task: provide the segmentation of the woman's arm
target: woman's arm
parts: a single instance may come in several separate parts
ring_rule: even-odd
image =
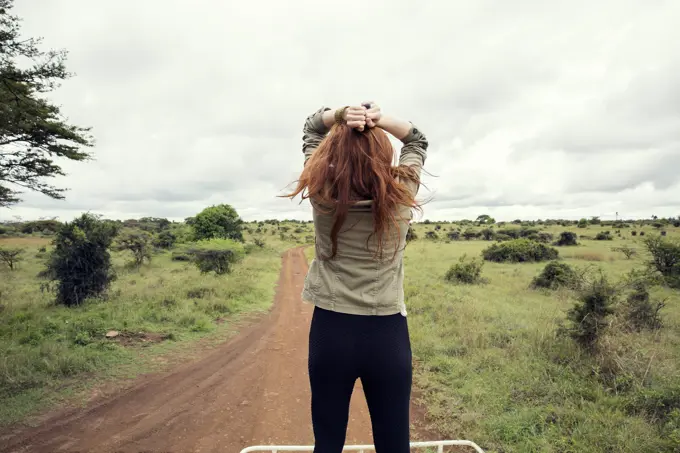
[[[387,115],[381,115],[377,122],[374,122],[376,126],[384,130],[403,142],[403,141],[409,134],[412,128],[412,124],[408,121],[395,117]]]
[[[366,123],[368,127],[378,127],[384,130],[400,140],[403,144],[400,155],[399,161],[399,165],[407,166],[413,168],[419,176],[427,155],[428,142],[426,136],[410,122],[402,119],[387,115],[383,115],[379,106],[369,102],[370,107],[366,114]],[[419,186],[415,181],[408,181],[407,184],[414,195],[417,193]]]
[[[348,126],[353,127],[363,127],[366,123],[366,108],[361,106],[352,106],[346,108],[342,107],[339,109],[332,110],[326,107],[323,107],[307,117],[303,129],[303,152],[305,156],[305,163],[323,140],[335,122],[335,117],[336,111],[344,108],[342,117]]]

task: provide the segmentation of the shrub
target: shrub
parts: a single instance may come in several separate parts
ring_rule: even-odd
[[[217,240],[201,241],[187,251],[191,257],[192,261],[197,267],[201,273],[215,272],[215,274],[220,275],[231,272],[233,265],[242,259],[245,254],[244,246],[236,241],[225,239]]]
[[[457,283],[472,284],[481,282],[481,274],[484,263],[483,261],[476,258],[468,259],[466,255],[463,255],[459,260],[459,262],[452,265],[445,275],[446,280]]]
[[[406,236],[406,241],[409,242],[415,240],[417,240],[418,237],[413,227],[411,226],[409,226]]]
[[[637,250],[629,246],[625,245],[623,246],[618,247],[614,247],[613,246],[612,251],[619,252],[623,253],[625,255],[626,259],[630,259],[637,254]]]
[[[607,317],[614,312],[613,307],[618,295],[617,289],[611,285],[604,274],[600,273],[598,277],[586,283],[579,293],[578,302],[567,312],[567,318],[570,324],[566,329],[571,338],[575,340],[580,346],[589,351],[594,351],[607,325]]]
[[[118,238],[115,249],[119,251],[130,251],[133,255],[135,266],[141,266],[144,260],[151,261],[151,238],[149,234],[143,231],[139,231],[137,232],[127,232]]]
[[[569,231],[563,231],[560,235],[560,237],[554,245],[559,246],[574,246],[578,245],[577,238],[577,234]]]
[[[257,238],[255,239],[254,240],[254,244],[258,247],[260,248],[264,248],[266,244],[264,240]]]
[[[598,232],[596,236],[595,235],[595,240],[613,240],[613,237],[612,237],[610,232],[609,231],[606,231],[602,232]]]
[[[631,232],[631,236],[637,236],[637,232],[636,230],[632,230]]]
[[[432,231],[427,231],[425,235],[426,238],[432,240],[436,240],[439,238],[436,232]]]
[[[575,289],[579,287],[579,276],[575,270],[570,266],[568,264],[556,261],[550,261],[544,268],[541,273],[533,278],[531,286],[534,288],[541,288],[556,289],[563,287]]]
[[[212,206],[207,208],[193,218],[191,225],[194,232],[195,239],[199,240],[214,239],[230,239],[243,242],[243,222],[233,207],[227,204],[220,204],[222,205]]]
[[[169,249],[175,245],[177,238],[175,234],[168,230],[163,230],[165,231],[160,232],[153,242],[154,246],[161,249]]]
[[[645,236],[645,232],[644,231],[640,231],[639,236]]]
[[[662,236],[666,236],[667,234],[668,233],[664,230],[665,231],[660,231],[660,235]]]
[[[482,230],[481,229],[480,234],[483,239],[487,241],[491,241],[495,239],[496,234],[493,229],[488,228],[486,228]]]
[[[553,239],[553,235],[549,233],[545,232],[541,232],[537,234],[536,240],[539,242],[546,243],[550,243]]]
[[[497,233],[495,236],[496,241],[506,241],[512,239],[511,237],[503,233]]]
[[[485,260],[499,262],[520,262],[543,261],[554,260],[558,258],[559,254],[557,250],[544,244],[526,239],[517,239],[500,243],[496,243],[485,249],[482,253]]]
[[[0,248],[0,262],[4,262],[11,271],[15,270],[17,263],[21,261],[24,257],[20,256],[24,253],[24,249],[17,248],[9,249]]]
[[[520,238],[520,229],[518,228],[502,228],[497,230],[497,235],[504,235],[508,237],[513,239],[517,239]]]
[[[479,237],[480,233],[474,230],[474,229],[469,228],[464,231],[463,236],[466,240],[470,240]]]
[[[176,261],[185,262],[191,261],[191,257],[188,253],[184,252],[173,252],[171,258],[172,261]]]
[[[55,247],[51,254],[45,275],[58,282],[56,303],[68,306],[80,305],[86,298],[102,294],[108,287],[114,276],[111,266],[109,249],[118,230],[117,225],[90,214],[84,214],[70,223],[65,223],[59,230],[53,243]]]
[[[631,328],[637,331],[648,330],[655,330],[662,327],[662,319],[659,311],[665,306],[664,302],[651,301],[647,284],[640,280],[633,283],[633,290],[629,295],[626,301],[627,309],[627,319]]]
[[[456,230],[452,230],[454,231],[449,231],[447,234],[447,238],[451,240],[459,240],[460,238],[460,231]]]
[[[645,239],[644,243],[648,251],[652,257],[648,264],[649,267],[659,272],[664,278],[669,286],[673,287],[680,288],[680,241],[661,237],[662,236],[653,236]]]
[[[578,221],[577,226],[580,228],[586,228],[588,225],[588,220],[584,218],[583,218]]]

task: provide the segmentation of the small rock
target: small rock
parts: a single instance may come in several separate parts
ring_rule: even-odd
[[[113,330],[110,331],[109,331],[104,335],[108,338],[113,338],[118,336],[120,332]]]

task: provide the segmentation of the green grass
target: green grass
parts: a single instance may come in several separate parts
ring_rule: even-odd
[[[259,236],[267,243],[263,248],[250,246],[248,255],[228,275],[201,274],[192,263],[171,261],[171,252],[155,254],[150,264],[134,269],[126,266],[132,257],[125,253],[113,253],[113,260],[117,276],[104,300],[91,300],[79,307],[69,308],[53,305],[54,293],[40,286],[45,282],[36,278],[36,274],[43,269],[47,254],[37,251],[43,246],[50,247],[49,240],[35,237],[0,239],[0,246],[25,248],[25,258],[16,270],[0,269],[0,424],[17,422],[55,402],[62,401],[103,379],[126,379],[152,369],[163,361],[158,358],[206,336],[224,340],[244,315],[265,311],[271,307],[280,266],[280,252],[295,245],[289,238],[281,240],[278,234],[264,233],[246,236],[247,242]],[[112,329],[122,333],[116,340],[107,339],[104,334]]]
[[[556,332],[567,311],[574,303],[574,295],[568,291],[537,291],[528,289],[532,279],[546,263],[508,264],[486,263],[482,275],[489,282],[481,285],[453,285],[443,279],[447,269],[463,255],[478,256],[490,241],[433,241],[425,239],[425,233],[435,226],[419,224],[416,229],[419,239],[409,244],[405,257],[406,275],[405,287],[416,368],[416,381],[435,427],[446,437],[473,439],[490,452],[583,452],[645,452],[680,451],[679,428],[652,419],[630,409],[633,400],[651,389],[670,396],[680,384],[680,292],[655,287],[653,297],[668,299],[663,311],[665,327],[656,333],[613,332],[606,339],[607,356],[591,357],[580,351],[570,339],[557,336]],[[566,263],[578,267],[592,266],[602,268],[615,282],[634,267],[643,267],[643,244],[628,235],[628,229],[622,229],[622,237],[611,241],[582,240],[579,246],[558,248]],[[615,229],[593,226],[586,229],[553,227],[546,230],[556,235],[565,230],[593,236],[600,230]],[[637,248],[640,256],[630,260],[610,248],[624,244]],[[617,370],[617,380],[613,383],[603,377],[606,365]],[[677,228],[670,228],[669,235],[680,235]],[[451,225],[442,225],[440,232],[446,232]],[[645,227],[646,233],[651,234],[653,228]]]

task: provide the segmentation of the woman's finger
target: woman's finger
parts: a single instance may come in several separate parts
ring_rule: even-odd
[[[358,120],[365,121],[366,117],[366,115],[362,113],[360,114],[347,113],[346,120],[349,121],[356,121]]]

